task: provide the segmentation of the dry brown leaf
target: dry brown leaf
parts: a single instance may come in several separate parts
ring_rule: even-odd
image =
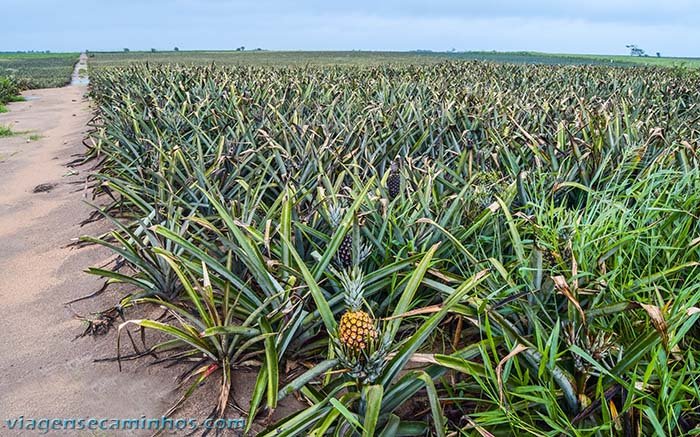
[[[445,282],[450,283],[457,283],[461,282],[461,281],[455,278],[446,275],[436,269],[428,269],[428,273],[440,279]]]
[[[559,275],[552,278],[556,289],[568,299],[575,307],[579,313],[584,324],[586,323],[586,317],[584,312],[578,301],[574,296],[570,289],[568,284],[564,276]]]
[[[684,358],[682,354],[682,351],[678,344],[676,344],[671,348],[670,353],[671,356],[675,361],[679,362],[683,361]]]
[[[271,253],[270,249],[271,231],[272,222],[271,220],[267,220],[266,222],[264,236],[264,246],[267,254]]]
[[[542,228],[535,221],[535,217],[532,215],[528,215],[520,211],[519,211],[512,215],[515,217],[520,218],[529,222],[534,226],[538,228]]]
[[[571,255],[571,266],[572,278],[574,278],[574,290],[577,290],[579,287],[579,283],[577,278],[578,274],[578,262],[577,264],[576,258],[573,251],[572,242],[571,240],[568,240],[567,245],[568,250]]]
[[[662,311],[658,306],[640,303],[638,304],[646,311],[650,318],[654,326],[659,333],[662,337],[663,346],[667,346],[668,342],[668,333],[667,331],[668,327],[665,319],[663,315]]]
[[[489,432],[479,425],[474,422],[473,420],[466,416],[464,416],[464,417],[467,421],[471,427],[472,427],[483,437],[494,437],[494,435]]]
[[[512,351],[501,360],[498,364],[496,368],[496,372],[499,392],[499,397],[501,404],[505,403],[504,398],[502,374],[503,367],[507,361],[511,358],[524,351],[528,349],[528,347],[520,344],[516,344]]]
[[[457,317],[457,324],[453,337],[453,342],[452,346],[455,351],[459,349],[459,345],[462,333],[463,325],[463,318],[461,317]]]
[[[464,319],[470,322],[475,326],[477,327],[481,327],[481,323],[478,319],[466,316],[462,316]]]
[[[609,409],[614,422],[614,427],[615,425],[616,430],[620,431],[622,430],[621,425],[622,427],[617,408],[613,400],[611,398],[609,401]]]
[[[380,320],[387,321],[400,318],[404,318],[413,316],[417,315],[433,313],[437,312],[442,308],[442,304],[437,304],[431,306],[419,308],[397,315],[384,318]]]
[[[414,363],[431,364],[439,364],[437,360],[434,358],[434,354],[422,353],[415,353],[409,357],[409,361]],[[395,352],[387,354],[386,359],[387,361],[390,360],[396,356]]]
[[[434,358],[434,354],[420,353],[414,353],[409,359],[409,361],[416,363],[437,364],[438,364],[437,360]]]
[[[605,276],[607,273],[607,267],[604,260],[599,260],[598,263],[598,268],[599,268],[602,275]]]

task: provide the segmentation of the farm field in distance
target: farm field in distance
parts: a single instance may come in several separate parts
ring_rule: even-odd
[[[6,53],[0,52],[0,77],[13,77],[22,89],[48,88],[64,86],[70,82],[71,73],[79,57],[79,53]]]
[[[700,68],[700,58],[684,58],[641,56],[581,54],[563,54],[528,52],[465,52],[461,53],[448,53],[447,56],[451,59],[480,60],[504,63],[562,65],[593,65],[626,66],[640,65],[670,67]]]
[[[120,359],[182,364],[188,385],[181,390],[185,403],[204,381],[217,387],[208,400],[212,415],[234,417],[244,410],[247,428],[259,435],[606,435],[687,435],[700,429],[700,263],[700,95],[700,69],[615,65],[591,57],[593,65],[549,65],[540,53],[466,62],[453,55],[340,52],[131,52],[92,54],[90,95],[96,112],[84,161],[98,165],[87,181],[100,206],[94,217],[110,218],[114,231],[83,239],[113,252],[112,262],[88,270],[110,285],[132,290],[85,323],[85,334],[101,334],[116,326]],[[244,370],[256,372],[245,403],[234,402],[232,378]],[[301,400],[289,417],[264,420],[293,400]],[[131,316],[137,309],[162,307],[155,318]],[[583,56],[548,57],[577,64]],[[128,340],[144,333],[145,343]]]
[[[611,55],[556,54],[529,52],[380,52],[354,51],[349,52],[297,51],[176,51],[133,51],[129,52],[91,52],[91,66],[98,67],[123,65],[136,62],[196,64],[205,64],[213,62],[219,65],[347,65],[431,64],[449,60],[476,60],[503,63],[532,64],[590,65],[627,66],[641,65],[658,66],[681,66],[691,68],[700,68],[700,58],[663,58]]]
[[[14,101],[21,101],[20,92],[30,89],[60,87],[70,83],[72,73],[79,56],[78,54],[19,53],[0,53],[0,113],[7,113],[6,103]],[[0,131],[6,136],[13,134],[7,126],[0,126]]]

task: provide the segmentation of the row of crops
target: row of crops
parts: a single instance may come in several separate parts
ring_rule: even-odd
[[[9,102],[23,100],[19,92],[30,89],[57,87],[63,86],[69,83],[74,66],[78,59],[78,54],[10,53],[0,53],[0,113],[8,111],[4,104]]]
[[[37,53],[0,53],[0,77],[12,78],[21,90],[30,89],[60,87],[70,83],[71,74],[79,57],[77,53],[59,53],[55,54]]]
[[[93,71],[90,92],[97,110],[87,156],[97,166],[93,187],[99,206],[94,216],[112,220],[115,231],[85,240],[111,248],[114,263],[89,270],[113,284],[130,284],[132,292],[89,324],[88,331],[101,332],[113,322],[119,324],[119,359],[184,364],[182,403],[205,381],[217,381],[220,395],[211,401],[212,415],[234,415],[231,376],[244,368],[258,371],[249,405],[239,405],[253,419],[267,418],[289,396],[301,398],[307,407],[259,432],[263,435],[681,435],[698,431],[700,422],[700,280],[700,155],[700,73],[646,68],[566,67],[447,62],[429,66],[353,67],[198,67],[137,65]],[[134,306],[159,305],[167,311],[157,319],[128,320]],[[151,347],[138,338],[155,330],[164,341]]]

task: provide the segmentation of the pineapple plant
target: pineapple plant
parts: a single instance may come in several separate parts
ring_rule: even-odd
[[[341,317],[338,329],[338,334],[339,340],[346,350],[354,352],[360,352],[365,350],[373,340],[377,339],[377,331],[374,320],[371,315],[362,309],[363,305],[363,275],[360,269],[356,267],[350,273],[344,272],[341,275],[341,281],[344,291],[344,300],[347,310]]]
[[[380,377],[387,361],[387,356],[391,343],[388,339],[380,340],[380,332],[372,315],[363,309],[364,297],[364,279],[362,271],[357,266],[349,272],[343,272],[339,275],[344,295],[344,301],[347,308],[341,317],[335,338],[335,348],[341,364],[348,370],[348,375],[363,384],[372,384]]]

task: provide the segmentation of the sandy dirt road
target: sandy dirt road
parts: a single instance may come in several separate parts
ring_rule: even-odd
[[[90,115],[84,80],[67,87],[25,92],[28,101],[9,104],[10,113],[0,114],[0,125],[10,125],[17,135],[0,139],[0,421],[0,436],[37,435],[37,432],[10,430],[6,421],[24,416],[25,422],[30,418],[123,418],[160,417],[176,398],[174,371],[147,366],[147,360],[127,364],[121,373],[115,363],[93,363],[94,358],[116,356],[115,333],[103,337],[74,339],[82,330],[81,324],[63,303],[98,289],[102,281],[82,272],[86,268],[107,259],[109,255],[104,249],[93,247],[78,249],[65,247],[80,235],[97,233],[107,224],[99,223],[81,228],[78,224],[92,211],[84,202],[83,184],[88,168],[78,168],[73,171],[64,165],[83,151],[82,141]],[[84,314],[112,306],[119,296],[106,294],[74,305],[75,311]],[[47,192],[33,193],[39,184],[49,184],[54,187]],[[91,431],[84,435],[123,435],[127,433]]]

